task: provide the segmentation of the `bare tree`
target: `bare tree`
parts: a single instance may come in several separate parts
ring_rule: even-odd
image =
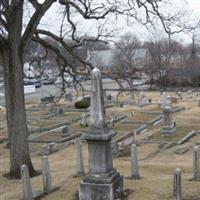
[[[158,41],[152,42],[145,42],[144,46],[148,51],[149,57],[143,69],[149,76],[151,85],[154,83],[154,80],[159,80],[161,84],[166,84],[165,81],[168,75],[170,68],[174,66],[183,59],[182,54],[182,47],[178,42],[171,40],[169,43],[169,40],[163,39]]]
[[[142,56],[144,52],[142,48],[141,47],[141,43],[137,37],[128,33],[124,35],[123,35],[118,43],[116,43],[114,61],[112,69],[110,76],[118,82],[118,83],[122,90],[124,86],[125,85],[121,83],[126,83],[131,92],[133,89],[133,79],[136,75],[136,73],[140,71],[140,67],[143,66],[143,58],[145,58],[140,56]]]
[[[80,0],[75,1],[65,0],[60,0],[59,2],[65,8],[65,12],[61,21],[67,20],[69,28],[65,33],[63,27],[61,27],[60,35],[56,35],[51,32],[45,30],[37,29],[42,18],[55,2],[58,2],[55,0],[44,0],[42,4],[36,0],[0,0],[0,47],[1,45],[0,53],[3,63],[4,71],[4,75],[7,117],[8,135],[10,146],[10,176],[16,178],[20,177],[20,165],[25,164],[28,166],[31,177],[36,173],[31,162],[28,143],[28,132],[26,120],[23,80],[24,76],[23,72],[24,58],[25,50],[31,40],[41,43],[44,47],[52,50],[57,56],[57,62],[62,64],[62,72],[70,68],[73,70],[74,68],[68,61],[61,50],[61,49],[45,41],[44,36],[51,38],[58,43],[72,56],[82,63],[86,65],[73,51],[74,48],[84,44],[85,40],[82,38],[76,36],[76,26],[72,19],[71,13],[74,12],[78,13],[84,19],[93,19],[97,20],[104,19],[109,13],[116,13],[118,14],[127,11],[119,8],[120,3],[111,2],[97,3],[93,1],[89,0],[84,1]],[[23,23],[25,8],[25,3],[32,6],[32,12],[30,12],[30,19],[28,19],[25,28]],[[64,41],[64,37],[69,34],[75,42],[73,45],[68,44]],[[101,34],[100,28],[96,40],[98,40]]]
[[[31,176],[35,175],[35,171],[32,164],[29,151],[28,140],[28,132],[26,120],[23,80],[24,76],[23,72],[24,58],[25,50],[31,40],[38,42],[46,48],[54,52],[57,57],[58,65],[62,72],[70,68],[73,72],[75,69],[66,58],[61,49],[45,40],[44,37],[49,37],[59,44],[73,57],[85,66],[91,66],[91,64],[84,62],[81,58],[77,56],[73,49],[84,44],[87,40],[82,37],[78,37],[76,24],[73,20],[72,12],[73,13],[79,14],[82,20],[86,19],[87,20],[92,19],[98,21],[105,18],[111,14],[117,15],[122,14],[138,20],[137,13],[138,9],[144,9],[146,16],[146,23],[156,16],[161,20],[164,28],[167,32],[171,32],[169,25],[173,18],[162,15],[159,9],[159,2],[149,0],[145,1],[139,0],[127,0],[122,2],[114,0],[102,0],[98,2],[91,0],[77,0],[73,1],[69,0],[60,0],[59,3],[66,9],[61,19],[62,23],[60,34],[57,35],[47,30],[38,29],[38,26],[42,18],[45,14],[57,0],[44,0],[42,4],[37,0],[0,0],[0,54],[2,59],[4,70],[4,75],[7,119],[8,131],[10,146],[10,176],[18,178],[20,175],[20,167],[23,163],[27,165]],[[32,12],[30,12],[30,19],[28,19],[26,25],[23,26],[25,7],[24,8],[25,3],[32,6]],[[105,37],[101,28],[99,28],[97,33],[96,40],[100,40]],[[75,43],[72,45],[67,43],[64,38],[70,36]],[[64,23],[65,19],[67,22],[67,27]],[[65,27],[69,28],[66,30],[63,28]]]

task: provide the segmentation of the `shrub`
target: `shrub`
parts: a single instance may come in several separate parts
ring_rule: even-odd
[[[90,105],[90,97],[83,97],[81,100],[76,102],[75,104],[75,108],[80,109],[85,109],[89,107]]]

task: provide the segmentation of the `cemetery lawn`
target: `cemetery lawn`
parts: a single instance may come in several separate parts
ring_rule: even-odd
[[[132,137],[126,138],[122,147],[127,153],[114,159],[114,166],[120,174],[124,176],[124,189],[130,191],[127,200],[171,200],[173,192],[173,173],[176,167],[181,168],[182,172],[182,191],[183,200],[200,200],[200,182],[190,180],[192,177],[192,148],[195,143],[200,142],[200,133],[182,145],[175,145],[170,148],[165,149],[160,147],[160,131],[163,122],[156,125],[151,125],[147,127],[147,131],[137,135],[137,141],[141,142],[138,146],[139,172],[141,180],[134,180],[130,179],[130,146],[128,145],[132,141]],[[77,192],[81,178],[76,176],[76,147],[72,141],[57,144],[59,150],[49,155],[49,161],[52,177],[52,182],[54,187],[58,187],[59,189],[43,198],[45,200],[76,200]],[[9,150],[5,147],[7,141],[1,140],[7,138],[5,119],[5,112],[0,111],[0,174],[0,200],[16,200],[21,199],[22,187],[20,180],[11,180],[4,177],[4,174],[8,173],[9,167]],[[173,106],[183,106],[187,109],[173,114],[177,125],[177,135],[174,137],[165,137],[163,141],[170,142],[176,142],[192,130],[200,130],[200,107],[197,107],[197,101],[190,101],[185,98]],[[126,115],[128,121],[132,120],[137,121],[147,122],[159,115],[153,114],[144,114],[143,111],[159,111],[157,104],[153,105],[145,106],[141,108],[135,105],[124,108],[116,107],[107,108],[108,120],[113,110],[117,116]],[[49,127],[55,125],[67,120],[74,133],[86,130],[89,128],[81,128],[77,120],[80,116],[82,112],[65,112],[64,116],[54,117],[40,122],[45,127]],[[44,117],[49,111],[46,107],[44,112],[41,107],[34,104],[27,107],[28,117],[32,125],[40,127],[33,118]],[[41,146],[46,143],[30,143],[31,156],[35,169],[41,171]],[[130,132],[134,129],[138,128],[143,124],[137,123],[129,123],[125,124],[120,121],[115,125],[114,130],[117,131],[115,138],[126,132]],[[43,135],[38,134],[36,138],[42,141],[62,139],[59,131],[53,131],[49,134]],[[34,192],[43,189],[42,184],[42,176],[40,175],[31,179],[32,187]],[[83,150],[85,171],[88,172],[88,157],[87,144],[83,143]],[[145,94],[154,100],[158,100],[159,92],[150,92]],[[178,150],[188,150],[183,154],[174,153]],[[120,100],[125,99],[127,100],[125,94]],[[175,97],[175,92],[170,94]],[[64,107],[66,105],[60,104]],[[132,111],[134,113],[132,118]]]

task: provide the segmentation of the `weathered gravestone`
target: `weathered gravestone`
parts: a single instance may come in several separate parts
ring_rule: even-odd
[[[83,156],[82,143],[78,141],[76,143],[76,152],[77,166],[77,175],[79,176],[83,176],[85,174],[84,171],[84,167]]]
[[[193,149],[193,180],[195,180],[200,181],[200,149],[196,144]]]
[[[193,93],[192,90],[188,90],[187,92],[188,98],[192,98],[193,97]]]
[[[47,156],[43,156],[42,159],[42,173],[43,187],[43,191],[46,193],[50,193],[53,189],[52,185],[51,176],[49,165],[48,158]]]
[[[175,122],[172,117],[172,108],[169,106],[167,106],[163,108],[163,118],[164,124],[161,130],[161,132],[162,134],[167,136],[171,136],[175,135],[176,131],[176,127]]]
[[[64,113],[64,109],[62,108],[58,108],[57,111],[57,115],[63,115]]]
[[[65,96],[65,100],[68,101],[72,101],[73,99],[72,94],[70,93],[66,93]]]
[[[101,200],[105,199],[112,200],[117,199],[119,194],[120,196],[123,191],[123,178],[113,167],[113,161],[112,156],[111,143],[112,133],[106,124],[105,119],[105,113],[103,93],[101,75],[100,69],[94,68],[92,72],[92,82],[91,99],[90,122],[90,131],[86,134],[85,138],[88,144],[89,160],[89,172],[88,176],[84,177],[80,183],[79,194],[79,200],[92,200],[96,199]]]
[[[22,193],[23,191],[22,198],[24,200],[32,200],[34,199],[33,196],[32,188],[31,183],[29,172],[28,168],[25,164],[21,166],[21,173],[22,189]]]
[[[49,153],[50,153],[48,144],[46,144],[42,146],[41,149],[41,154],[44,155],[49,155]]]
[[[66,126],[65,125],[62,129],[61,136],[64,137],[68,137],[69,135],[69,128]]]
[[[173,192],[173,200],[182,200],[181,184],[181,170],[177,168],[174,173],[174,177]]]
[[[52,142],[48,144],[42,146],[41,151],[41,153],[43,156],[48,155],[57,151],[58,150],[55,142]]]
[[[148,105],[152,102],[151,101],[149,98],[145,97],[144,97],[140,100],[139,105],[141,107],[147,105]]]
[[[82,113],[81,116],[80,122],[80,126],[85,127],[89,126],[88,125],[87,121],[87,117],[85,113]]]
[[[132,144],[131,147],[131,178],[135,179],[139,179],[140,178],[139,173],[138,165],[137,152],[137,148],[136,144]]]
[[[178,91],[177,95],[181,98],[182,98],[182,92],[180,91]]]

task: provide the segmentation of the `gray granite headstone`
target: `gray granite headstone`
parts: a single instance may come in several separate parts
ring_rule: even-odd
[[[32,188],[30,178],[28,167],[25,164],[21,166],[21,173],[22,189],[23,192],[22,196],[23,200],[32,200],[34,199],[33,196]]]
[[[137,149],[136,144],[132,144],[131,147],[131,178],[135,179],[139,179],[140,178],[139,173],[138,163],[137,154]]]
[[[177,94],[181,99],[182,95],[181,91],[178,91]]]
[[[200,181],[200,149],[196,144],[193,149],[193,180],[195,180]]]
[[[84,173],[84,169],[83,154],[82,147],[82,143],[78,141],[76,144],[76,152],[77,166],[77,174],[78,176],[82,176],[86,173]]]
[[[59,115],[63,115],[64,113],[64,109],[62,108],[58,108],[57,111],[58,116]]]
[[[50,153],[52,153],[56,151],[57,151],[57,147],[55,142],[50,142],[52,143],[49,143],[48,147],[49,145],[49,149]]]
[[[65,96],[65,100],[70,101],[74,100],[73,99],[72,94],[70,93],[66,93]]]
[[[147,105],[151,104],[150,103],[150,102],[149,98],[145,97],[144,96],[141,100],[140,98],[139,105],[141,107]]]
[[[80,122],[80,126],[85,127],[87,127],[88,126],[87,117],[85,113],[82,113],[81,116]]]
[[[163,109],[163,118],[164,124],[161,130],[161,133],[167,136],[171,136],[175,134],[176,132],[176,124],[172,117],[172,108],[169,106],[165,106]]]
[[[193,93],[192,90],[188,90],[187,92],[188,98],[192,98],[193,97]]]
[[[62,135],[60,136],[65,137],[69,136],[69,128],[66,126],[65,125],[62,129],[62,134],[61,132]]]
[[[174,173],[174,178],[173,193],[173,200],[182,200],[181,184],[181,170],[177,168]]]
[[[53,188],[52,186],[51,175],[50,169],[49,166],[48,158],[47,156],[43,156],[42,159],[42,173],[43,187],[43,191],[47,193],[51,192]]]

